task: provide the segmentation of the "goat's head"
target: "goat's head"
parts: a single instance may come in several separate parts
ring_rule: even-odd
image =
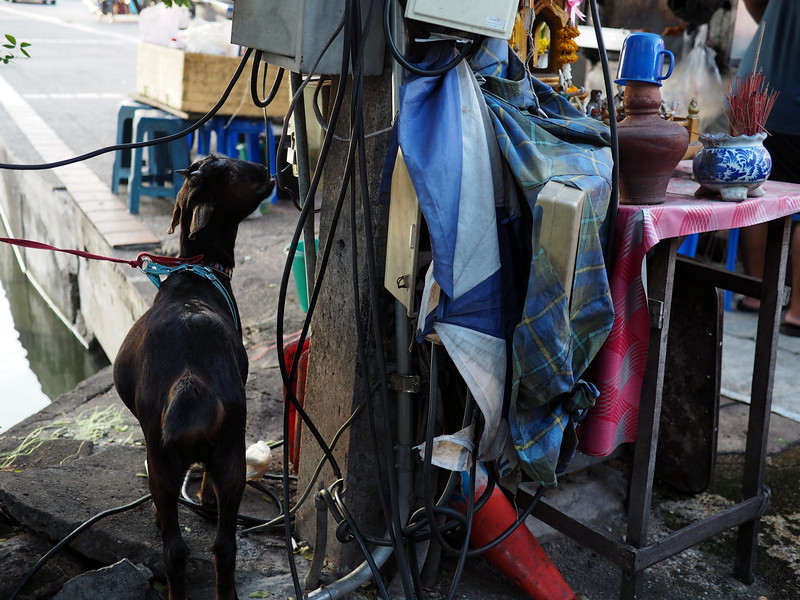
[[[177,172],[185,176],[185,182],[177,196],[168,233],[172,233],[179,224],[181,229],[181,253],[196,254],[209,252],[208,240],[221,243],[232,251],[239,223],[256,209],[260,203],[271,194],[274,183],[264,165],[214,155],[210,155]]]

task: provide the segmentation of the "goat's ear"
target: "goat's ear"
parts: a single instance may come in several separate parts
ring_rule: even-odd
[[[208,198],[202,198],[192,203],[192,215],[189,235],[189,239],[195,239],[197,233],[205,227],[210,222],[214,209],[213,202]]]
[[[167,233],[172,234],[175,230],[175,228],[180,222],[181,215],[182,211],[181,206],[182,202],[181,201],[180,194],[174,205],[170,224]]]

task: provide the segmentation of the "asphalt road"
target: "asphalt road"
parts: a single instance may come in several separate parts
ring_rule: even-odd
[[[116,137],[116,120],[117,104],[136,90],[136,54],[139,37],[139,23],[123,17],[114,21],[98,19],[82,0],[59,0],[55,5],[32,2],[3,2],[0,6],[0,35],[11,34],[20,42],[29,42],[30,59],[20,58],[0,67],[0,77],[7,81],[77,155],[113,144]],[[87,165],[110,185],[114,154],[108,153],[88,161]]]

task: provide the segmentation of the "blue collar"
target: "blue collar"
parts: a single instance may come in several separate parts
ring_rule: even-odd
[[[162,282],[161,277],[168,277],[173,274],[180,272],[187,271],[194,273],[209,280],[217,289],[221,293],[227,304],[237,328],[241,331],[241,326],[237,311],[233,300],[226,288],[222,285],[214,271],[215,269],[229,277],[233,269],[221,267],[217,265],[207,266],[196,264],[183,264],[175,266],[162,265],[151,262],[144,262],[140,269],[149,278],[156,288],[159,288]]]

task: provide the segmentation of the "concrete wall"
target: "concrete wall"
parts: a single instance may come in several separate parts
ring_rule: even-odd
[[[335,141],[325,169],[324,202],[320,219],[320,253],[317,264],[319,270],[323,245],[329,237],[333,237],[333,249],[312,325],[313,329],[305,395],[305,408],[325,440],[330,441],[357,405],[367,401],[373,403],[382,469],[395,467],[393,461],[388,465],[384,450],[386,437],[382,432],[383,415],[379,393],[366,390],[379,382],[375,358],[373,333],[374,327],[364,254],[364,225],[360,198],[357,207],[356,235],[359,241],[358,298],[354,298],[349,192],[338,228],[332,233],[332,219],[345,165],[347,143]],[[386,527],[378,498],[375,455],[368,421],[369,411],[365,411],[342,436],[334,452],[347,490],[344,502],[366,532],[382,536]],[[393,337],[394,301],[382,286],[388,209],[376,202],[380,175],[387,150],[388,134],[367,140],[367,170],[369,180],[378,288],[385,341],[389,345]],[[366,78],[365,90],[365,132],[382,130],[391,122],[390,97],[390,76]],[[302,435],[299,489],[304,489],[323,454],[308,429],[304,428]],[[355,543],[341,545],[335,539],[333,522],[328,533],[329,543],[326,554],[338,567],[353,567],[364,558]],[[299,536],[314,540],[314,502],[307,502],[298,517]],[[356,325],[359,320],[367,336],[367,365],[359,365]],[[327,465],[315,488],[331,486],[335,477]],[[336,133],[349,137],[344,116]],[[392,347],[386,349],[392,361]]]
[[[68,254],[45,250],[20,248],[17,255],[22,270],[68,326],[87,344],[97,342],[112,361],[128,329],[149,305],[155,292],[154,287],[131,267],[110,262],[84,259]],[[135,259],[136,253],[113,250],[52,172],[0,170],[0,211],[9,236],[42,242],[61,248],[82,250],[105,256],[122,256]],[[22,163],[7,149],[0,146],[0,162]]]

